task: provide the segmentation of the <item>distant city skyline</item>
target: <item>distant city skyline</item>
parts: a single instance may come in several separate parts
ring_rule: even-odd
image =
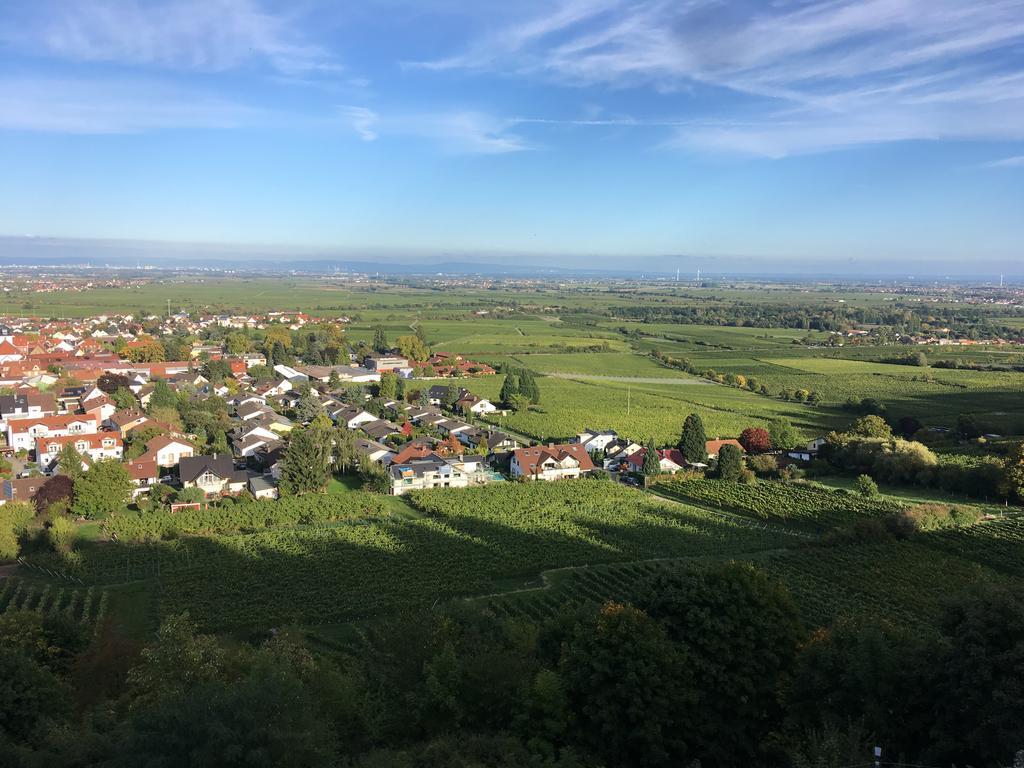
[[[240,252],[301,259],[315,253],[423,262],[431,259],[666,271],[703,261],[725,272],[813,268],[847,275],[868,264],[896,272],[1012,273],[1024,251],[1024,0],[733,0],[572,0],[472,3],[456,0],[368,0],[348,8],[323,0],[43,0],[0,7],[0,264],[49,239],[93,253],[146,246],[173,260],[198,247],[207,256]]]

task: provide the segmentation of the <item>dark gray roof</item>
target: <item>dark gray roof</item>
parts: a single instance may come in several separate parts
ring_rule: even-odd
[[[193,481],[208,470],[222,479],[232,478],[235,472],[233,459],[227,453],[211,456],[183,457],[179,463],[179,476],[183,483]]]

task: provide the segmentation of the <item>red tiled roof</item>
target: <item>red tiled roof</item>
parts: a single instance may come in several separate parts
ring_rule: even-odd
[[[517,449],[513,453],[517,463],[523,472],[527,474],[533,474],[541,472],[540,466],[546,459],[552,458],[556,461],[560,462],[568,455],[576,459],[580,466],[581,471],[592,471],[595,467],[590,456],[581,444],[564,444],[556,445],[552,444],[547,446],[539,446]]]
[[[97,421],[94,416],[78,414],[70,414],[68,415],[57,415],[51,416],[29,417],[8,420],[8,424],[12,433],[28,431],[33,425],[43,424],[49,428],[62,429],[75,422],[91,423],[96,425]]]
[[[706,451],[709,456],[717,456],[722,446],[727,445],[732,445],[738,448],[741,452],[745,452],[741,444],[735,439],[720,439],[716,440],[708,440],[706,443]]]
[[[115,441],[113,447],[123,446],[121,438],[110,432],[101,432],[99,433],[70,435],[66,436],[37,438],[36,444],[38,453],[46,453],[49,446],[53,444],[62,446],[66,444],[84,441],[88,443],[90,449],[102,448],[102,440],[109,440],[113,439]]]

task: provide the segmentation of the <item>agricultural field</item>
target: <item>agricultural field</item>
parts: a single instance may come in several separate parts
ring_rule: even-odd
[[[538,440],[559,439],[574,435],[584,428],[611,429],[640,441],[652,437],[660,444],[674,444],[678,439],[683,420],[691,412],[700,414],[709,436],[735,436],[748,426],[764,426],[773,418],[786,417],[810,438],[849,420],[831,410],[783,401],[687,377],[661,383],[648,381],[634,382],[589,378],[575,374],[572,379],[547,376],[538,379],[542,399],[538,407],[491,418],[492,423]],[[501,376],[488,381],[466,380],[461,385],[485,397],[495,397],[500,389]]]
[[[669,557],[724,557],[776,549],[795,541],[792,535],[730,519],[701,509],[664,500],[598,480],[553,484],[502,484],[475,489],[426,491],[412,497],[420,518],[291,529],[284,528],[237,535],[181,536],[171,541],[99,542],[79,547],[80,564],[72,572],[88,582],[110,584],[147,579],[157,594],[161,616],[188,609],[204,626],[215,628],[264,627],[288,622],[329,623],[377,615],[404,608],[428,606],[440,599],[508,590],[537,578],[542,570],[570,565]]]
[[[789,590],[808,628],[824,627],[840,617],[886,618],[925,631],[931,631],[949,594],[984,581],[990,583],[1006,580],[997,572],[951,554],[937,552],[913,541],[828,547],[806,545],[781,552],[768,552],[736,559],[747,561],[781,579]],[[635,585],[659,573],[669,573],[691,565],[710,562],[715,558],[697,558],[656,560],[560,569],[544,573],[543,582],[534,588],[478,598],[471,601],[502,617],[540,621],[555,615],[564,605],[628,601],[634,593]]]
[[[32,611],[41,615],[61,615],[71,621],[94,627],[107,616],[110,600],[110,591],[93,585],[87,586],[15,576],[0,581],[0,615],[7,611]]]
[[[865,517],[881,517],[902,510],[907,505],[884,499],[868,499],[845,490],[833,490],[801,484],[760,481],[751,485],[713,480],[695,480],[666,480],[656,486],[657,492],[669,497],[738,513],[756,518],[789,524],[796,527],[817,530],[832,527],[847,526]]]

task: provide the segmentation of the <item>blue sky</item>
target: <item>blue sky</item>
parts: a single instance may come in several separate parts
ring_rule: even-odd
[[[440,253],[527,260],[671,267],[677,254],[707,259],[750,258],[772,264],[784,260],[971,263],[1003,270],[1024,260],[1024,0],[733,0],[565,0],[501,2],[366,0],[356,3],[256,0],[42,0],[0,5],[0,234],[254,244],[431,258]]]

